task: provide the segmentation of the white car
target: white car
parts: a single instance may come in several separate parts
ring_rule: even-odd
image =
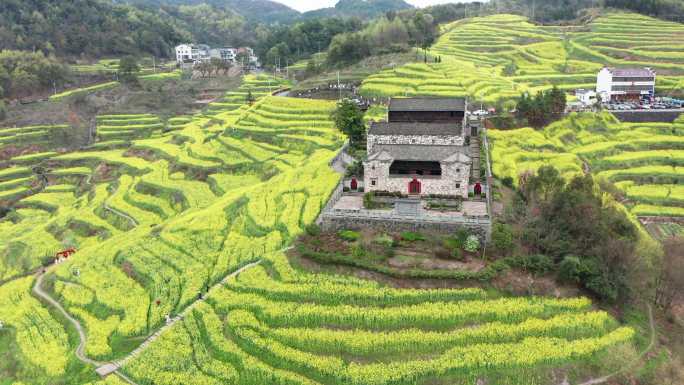
[[[472,111],[472,115],[477,116],[484,116],[488,115],[488,112],[485,110],[477,110],[473,112]]]

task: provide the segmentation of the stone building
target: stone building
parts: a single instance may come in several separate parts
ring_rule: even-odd
[[[416,195],[444,195],[468,197],[472,161],[466,139],[471,134],[477,134],[464,129],[465,121],[466,102],[462,99],[430,98],[404,98],[391,100],[388,113],[388,122],[372,123],[367,136],[367,147],[368,157],[364,165],[364,183],[366,191],[385,191]]]

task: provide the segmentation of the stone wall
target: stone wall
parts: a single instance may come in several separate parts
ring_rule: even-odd
[[[368,153],[372,154],[375,145],[381,145],[385,144],[390,145],[404,145],[408,144],[423,145],[442,145],[463,146],[465,142],[464,137],[459,135],[368,135],[367,140],[367,145]]]
[[[409,193],[408,187],[410,182],[415,178],[421,183],[421,195],[427,195],[431,194],[442,195],[456,195],[467,199],[469,188],[470,165],[462,163],[441,164],[442,172],[442,176],[425,176],[419,175],[391,176],[389,171],[392,161],[376,161],[364,162],[364,181],[365,191],[386,191],[393,192],[397,191],[405,194]]]
[[[489,219],[469,220],[465,219],[461,222],[453,221],[427,221],[423,219],[416,218],[386,217],[388,218],[357,216],[352,214],[344,215],[334,215],[327,213],[322,213],[320,225],[325,231],[356,230],[361,230],[365,228],[372,228],[378,230],[390,232],[412,231],[419,232],[434,232],[448,234],[452,234],[460,229],[465,228],[469,233],[477,236],[483,244],[487,243],[490,239],[491,235],[491,222]]]
[[[636,123],[647,122],[673,123],[680,115],[684,113],[684,109],[682,110],[637,110],[615,111],[611,111],[616,118],[623,122],[634,122]]]
[[[447,122],[462,123],[466,112],[460,111],[389,111],[388,116],[389,122]]]

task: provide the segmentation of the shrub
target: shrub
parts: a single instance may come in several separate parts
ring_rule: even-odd
[[[454,250],[461,249],[463,246],[463,242],[459,238],[451,237],[443,240],[442,245],[446,248],[453,251]]]
[[[321,227],[314,223],[307,225],[305,230],[308,235],[312,236],[316,236],[320,235],[321,231]]]
[[[419,241],[423,241],[426,239],[425,238],[422,234],[414,232],[402,232],[401,235],[401,239],[405,241],[412,242]]]
[[[454,250],[453,248],[451,255],[454,260],[460,261],[464,261],[465,259],[465,258],[461,249],[459,248],[455,248]]]
[[[351,249],[351,254],[352,256],[360,258],[361,257],[365,257],[367,254],[366,250],[362,244],[358,243],[354,245],[353,245]]]
[[[460,228],[456,231],[455,235],[455,239],[459,242],[460,247],[462,248],[466,241],[469,235],[468,231],[464,228]]]
[[[578,257],[574,256],[566,256],[562,261],[559,266],[558,273],[561,280],[568,282],[573,282],[577,283],[581,282],[583,277],[587,275],[586,267]]]
[[[3,101],[1,99],[0,101],[0,121],[4,120],[6,118],[7,114],[7,109]]]
[[[491,240],[493,245],[495,249],[504,254],[509,254],[512,250],[514,245],[513,240],[513,232],[511,226],[503,223],[495,223],[492,230]]]
[[[353,242],[357,241],[360,237],[360,233],[355,231],[349,230],[343,230],[338,233],[339,237],[344,240],[348,242]]]
[[[545,255],[538,254],[534,255],[519,256],[509,259],[509,265],[516,267],[537,275],[542,275],[547,273],[554,268],[554,263],[552,258]]]
[[[468,236],[464,245],[464,250],[473,253],[478,251],[480,247],[480,242],[478,237],[474,235],[469,235],[471,236]]]
[[[371,191],[372,192],[365,193],[363,197],[363,207],[366,209],[375,209],[377,205],[375,201],[375,193]]]
[[[506,176],[501,180],[503,185],[510,188],[514,188],[513,183],[514,181],[512,177],[510,176]]]
[[[394,242],[393,238],[386,234],[382,234],[374,239],[373,242],[379,245],[385,246],[386,247],[390,247],[394,246]]]

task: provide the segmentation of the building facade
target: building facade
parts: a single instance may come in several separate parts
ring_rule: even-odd
[[[182,44],[175,47],[176,55],[176,61],[179,63],[195,63],[203,61],[208,61],[211,57],[210,51],[210,47],[206,45],[202,44]]]
[[[223,48],[214,48],[210,49],[210,59],[217,59],[227,61],[234,63],[236,60],[237,52],[236,48],[225,47]]]
[[[377,122],[372,124],[367,135],[367,147],[368,157],[364,165],[364,183],[365,191],[384,191],[415,195],[443,195],[468,197],[471,168],[471,160],[465,138],[470,135],[469,130],[464,130],[466,102],[462,99],[420,98],[410,99],[391,99],[387,122]]]
[[[599,71],[597,78],[597,87],[596,92],[600,95],[603,102],[614,101],[652,99],[655,95],[656,72],[649,68],[621,69],[605,67]]]

